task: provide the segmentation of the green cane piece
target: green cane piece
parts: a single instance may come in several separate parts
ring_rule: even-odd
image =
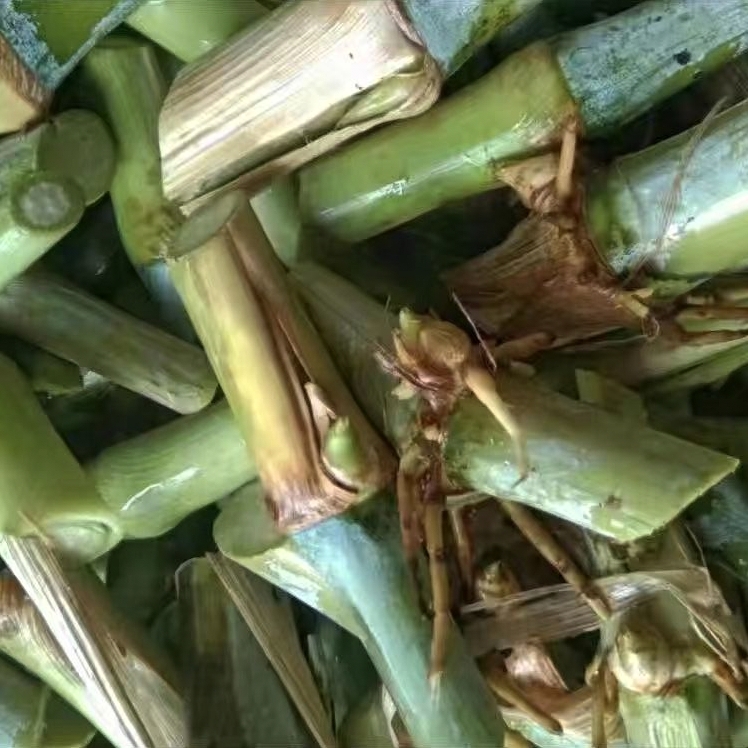
[[[85,467],[102,498],[116,515],[125,535],[134,538],[154,537],[167,531],[189,514],[228,495],[256,477],[256,470],[248,455],[246,446],[226,401],[191,416],[186,416],[166,425],[106,449]]]
[[[668,374],[646,384],[644,392],[649,395],[653,396],[683,389],[692,389],[699,386],[712,384],[721,381],[734,372],[748,364],[748,338],[742,338],[733,345],[704,358],[691,366]]]
[[[216,380],[204,354],[199,348],[135,318],[48,273],[35,269],[13,279],[0,294],[0,329],[32,343],[60,357],[99,374],[107,379],[180,413],[196,412],[210,403],[216,391]]]
[[[196,3],[189,0],[145,0],[127,19],[126,23],[183,61],[189,62],[203,55],[247,26],[263,18],[269,11],[267,4],[257,0],[214,0],[209,3]]]
[[[743,102],[716,116],[713,120],[635,154],[618,159],[610,168],[591,180],[585,192],[587,224],[591,237],[604,260],[618,275],[625,275],[645,263],[657,277],[697,279],[744,268],[747,257],[741,239],[748,215],[744,207],[748,176],[743,157],[748,129],[748,103]],[[665,215],[668,201],[677,185],[678,193],[670,215]],[[644,209],[654,199],[661,205],[655,210]]]
[[[2,419],[6,426],[5,436],[0,451],[2,466],[0,473],[0,488],[5,498],[0,514],[0,533],[16,535],[42,533],[63,550],[85,560],[93,559],[113,547],[122,536],[114,514],[98,495],[93,483],[70,453],[47,419],[27,383],[15,365],[4,357],[0,357],[0,380],[2,384]]]
[[[109,187],[114,167],[114,146],[102,120],[93,113],[81,110],[70,110],[31,131],[0,140],[0,284],[0,288],[29,267],[78,224],[86,205],[100,198]]]
[[[4,192],[15,179],[28,173],[45,172],[75,181],[83,193],[86,206],[96,201],[109,189],[115,167],[115,151],[111,136],[102,119],[92,112],[80,109],[70,109],[29,131],[6,137],[0,140],[0,192]]]
[[[253,575],[251,588],[264,590],[263,601],[269,604],[262,609],[259,635],[255,627],[256,619],[249,625],[221,578],[216,572],[211,558],[189,560],[178,572],[179,608],[186,641],[186,653],[191,682],[190,694],[191,739],[199,744],[212,742],[218,745],[252,745],[259,742],[278,745],[291,745],[307,748],[318,745],[331,748],[334,742],[329,722],[310,671],[302,653],[288,598],[281,593],[276,599],[273,587]],[[301,694],[305,697],[303,709],[313,701],[319,726],[323,731],[317,741],[304,724],[305,713],[297,711],[293,700]],[[269,639],[275,641],[287,659],[281,663],[273,659],[279,653],[267,650]],[[236,567],[236,573],[244,577],[246,570]]]
[[[261,493],[244,493],[230,513],[218,517],[214,531],[219,549],[229,557],[320,610],[359,635],[398,708],[415,746],[422,748],[503,745],[503,726],[493,700],[455,626],[451,631],[446,667],[438,686],[438,699],[429,680],[431,633],[430,621],[420,612],[410,573],[404,560],[395,501],[385,493],[345,513],[283,539],[273,538],[271,517],[257,521],[264,508]]]
[[[479,49],[492,39],[497,32],[540,4],[537,0],[457,0],[448,4],[433,0],[403,0],[403,8],[409,19],[414,25],[421,40],[447,76],[453,74]]]
[[[130,260],[158,305],[161,316],[175,333],[186,339],[194,339],[189,321],[162,262],[182,218],[177,208],[165,199],[163,192],[158,137],[158,115],[168,88],[151,44],[117,35],[107,38],[88,54],[83,63],[82,85],[87,86],[94,101],[93,106],[100,110],[112,129],[118,148],[118,159],[110,192],[121,240]],[[213,14],[220,16],[220,9],[213,7]]]
[[[85,208],[82,192],[73,180],[46,172],[35,172],[21,177],[13,182],[0,198],[0,256],[2,260],[0,275],[0,288],[5,286],[29,267],[50,249],[61,238],[77,225]]]
[[[179,212],[164,199],[161,183],[160,157],[158,150],[158,113],[167,89],[152,46],[145,42],[115,35],[107,38],[88,54],[82,65],[83,71],[82,85],[91,87],[96,103],[112,130],[117,144],[118,157],[110,192],[123,245],[137,268],[164,257],[166,249],[179,222]]]
[[[737,463],[732,459],[578,403],[527,380],[502,373],[497,378],[498,391],[511,410],[526,441],[530,472],[520,483],[510,438],[485,407],[473,398],[461,399],[449,421],[442,454],[449,478],[460,487],[518,501],[624,542],[645,536],[664,526],[720,479],[734,471]],[[291,272],[309,306],[315,323],[339,362],[366,412],[400,448],[409,443],[414,425],[413,400],[399,400],[391,394],[397,382],[374,365],[373,354],[377,346],[389,351],[393,321],[385,310],[345,282],[319,267],[303,264]]]
[[[435,102],[442,82],[502,27],[538,4],[539,0],[457,0],[447,3],[419,0],[393,5],[347,0],[334,6],[310,4],[289,0],[257,23],[253,24],[180,72],[166,99],[159,122],[165,193],[189,211],[212,195],[241,187],[257,192],[279,175],[288,174],[344,142],[384,122],[418,116]],[[242,102],[241,110],[226,114],[224,104],[212,104],[214,90],[233,89],[235,99]],[[282,61],[269,81],[264,71],[277,57]],[[223,114],[234,122],[230,132],[221,125]],[[295,48],[299,40],[304,41],[303,52]],[[269,109],[266,104],[271,98],[276,104]]]
[[[732,456],[740,460],[742,466],[748,464],[748,419],[743,418],[694,416],[695,415],[674,413],[670,407],[658,407],[658,401],[654,398],[647,406],[651,423],[657,428],[686,440]]]
[[[502,185],[502,169],[508,162],[558,145],[565,126],[572,124],[590,137],[620,126],[692,82],[701,73],[715,68],[744,51],[748,42],[748,10],[740,0],[711,4],[693,0],[651,0],[603,21],[530,46],[510,57],[486,76],[414,120],[389,126],[303,168],[299,175],[300,202],[306,219],[338,238],[354,243],[403,223],[445,203]]]

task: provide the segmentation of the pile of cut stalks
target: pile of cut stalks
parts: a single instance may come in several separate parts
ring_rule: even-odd
[[[0,748],[748,748],[748,320],[748,0],[0,0]]]

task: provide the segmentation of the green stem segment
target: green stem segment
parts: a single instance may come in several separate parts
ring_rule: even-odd
[[[155,537],[167,531],[192,512],[220,499],[256,477],[256,470],[249,458],[246,445],[226,401],[104,450],[86,469],[102,498],[116,515],[125,536],[137,538]]]
[[[620,158],[608,169],[592,179],[585,192],[588,230],[602,258],[617,274],[624,275],[646,263],[658,276],[694,278],[743,269],[747,256],[743,240],[748,220],[745,197],[748,193],[748,174],[744,167],[748,146],[748,103],[743,102],[720,114],[704,127],[699,126],[638,153]],[[666,206],[674,199],[672,209],[666,214]],[[652,210],[652,204],[659,204],[663,208]]]
[[[487,75],[418,118],[386,128],[346,146],[304,168],[299,174],[300,201],[307,220],[345,241],[356,242],[403,223],[448,202],[497,187],[503,183],[501,170],[508,162],[558,145],[565,127],[571,124],[593,137],[620,126],[687,85],[700,73],[711,70],[743,51],[748,43],[748,10],[741,0],[707,3],[696,0],[651,0],[609,19],[530,46],[513,55]]]
[[[518,484],[511,440],[489,412],[472,397],[459,401],[449,423],[443,454],[449,478],[458,486],[527,504],[623,542],[646,536],[668,523],[707,489],[736,468],[735,460],[603,412],[550,391],[534,382],[501,373],[497,380],[498,390],[511,409],[526,440],[531,474]],[[342,280],[315,266],[298,266],[293,272],[317,325],[367,412],[401,448],[408,443],[416,423],[412,402],[392,397],[395,380],[377,370],[371,358],[376,344],[389,349],[392,323],[383,309]]]
[[[114,546],[121,536],[115,516],[98,495],[92,481],[86,475],[48,421],[30,388],[14,364],[0,357],[1,422],[9,425],[0,444],[0,493],[4,496],[0,514],[0,534],[27,535],[39,530],[65,550],[87,560],[97,557]]]
[[[111,381],[181,413],[192,413],[208,405],[215,394],[216,380],[206,358],[200,349],[118,310],[58,278],[35,270],[13,280],[0,294],[0,329],[30,342],[56,355],[100,374]]]
[[[435,0],[402,0],[402,7],[416,31],[419,38],[437,63],[445,76],[452,75],[477,51],[493,38],[496,33],[535,7],[541,4],[541,0],[456,0],[446,3]]]
[[[209,3],[196,3],[183,0],[145,0],[127,19],[127,24],[158,44],[182,61],[189,62],[205,54],[247,26],[261,19],[269,12],[268,7],[258,0],[214,0]]]
[[[70,110],[29,132],[6,138],[0,142],[0,288],[29,267],[75,226],[82,216],[85,206],[99,199],[109,187],[114,169],[114,144],[102,120],[93,113],[81,110]]]
[[[158,116],[167,88],[152,45],[128,38],[110,36],[88,54],[83,64],[85,81],[93,90],[97,104],[113,130],[118,147],[118,159],[110,192],[122,243],[132,263],[160,308],[162,318],[173,322],[174,331],[184,338],[193,336],[186,314],[163,266],[163,258],[181,220],[179,210],[165,199],[162,186],[160,157],[158,141]],[[212,8],[212,13],[220,15],[220,9]]]
[[[436,693],[429,681],[431,622],[421,614],[408,567],[404,561],[395,502],[385,494],[338,517],[331,518],[282,541],[281,545],[267,549],[278,538],[262,531],[262,524],[255,520],[264,513],[259,495],[248,497],[217,521],[215,533],[219,548],[231,558],[339,620],[345,626],[352,626],[365,646],[393,698],[413,740],[419,748],[503,746],[503,728],[495,703],[455,627],[451,632],[446,668]],[[310,575],[321,581],[319,598],[310,587]]]

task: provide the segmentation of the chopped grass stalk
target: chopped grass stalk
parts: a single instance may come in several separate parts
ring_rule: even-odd
[[[160,308],[162,319],[176,321],[174,332],[185,338],[193,336],[186,314],[162,264],[168,248],[182,219],[178,210],[164,198],[158,140],[158,116],[167,88],[152,45],[124,37],[110,36],[89,53],[83,62],[84,80],[93,90],[97,107],[101,108],[114,133],[118,148],[118,159],[110,192],[121,240],[128,256]],[[211,8],[212,15],[221,15],[219,8]]]
[[[530,475],[518,484],[512,441],[487,410],[472,397],[459,401],[449,422],[442,455],[449,479],[457,487],[527,504],[623,542],[647,535],[668,523],[693,501],[737,466],[732,459],[603,412],[550,391],[534,382],[501,372],[497,378],[498,390],[515,417],[526,441]],[[415,423],[412,402],[394,397],[395,380],[374,368],[372,359],[375,349],[388,349],[393,321],[384,309],[344,281],[318,267],[305,264],[294,269],[293,275],[316,323],[371,419],[382,427],[396,446],[408,445]]]
[[[180,618],[186,642],[185,658],[191,681],[189,685],[190,735],[193,743],[227,745],[253,744],[258,741],[281,745],[295,745],[311,748],[314,743],[297,715],[281,680],[269,663],[263,647],[246,624],[206,558],[192,560],[179,568],[177,580]],[[273,616],[279,603],[271,597],[268,615]],[[298,667],[308,668],[295,640],[295,652],[302,660]],[[316,692],[314,681],[306,683],[306,688]]]
[[[0,255],[2,262],[0,273],[0,288],[29,267],[79,222],[86,205],[99,199],[109,187],[114,169],[114,146],[102,120],[93,113],[81,110],[70,110],[28,132],[10,136],[0,141]]]
[[[431,621],[420,612],[417,596],[403,554],[395,500],[386,494],[281,540],[273,530],[270,516],[260,520],[264,511],[261,494],[244,492],[218,519],[213,532],[221,552],[337,620],[360,636],[398,709],[415,746],[423,748],[473,747],[503,744],[503,729],[497,709],[454,624],[450,624],[448,653],[445,670],[436,692],[429,681],[431,634]]]
[[[166,197],[182,205],[217,189],[232,189],[230,182],[238,177],[258,180],[263,187],[271,177],[293,169],[346,140],[382,122],[417,114],[428,108],[438,96],[441,75],[431,57],[403,31],[403,18],[392,12],[393,6],[361,0],[347,0],[337,4],[290,1],[222,46],[181,70],[167,96],[160,118],[160,141]],[[233,91],[229,101],[220,92]]]
[[[261,0],[214,0],[208,4],[189,2],[182,0],[145,0],[127,19],[126,23],[183,61],[190,62],[202,56],[246,27],[267,15],[269,10]]]
[[[227,402],[223,401],[207,408],[198,414],[184,417],[136,437],[105,449],[86,468],[99,494],[118,518],[119,525],[127,537],[136,538],[155,537],[166,532],[191,513],[226,496],[256,477],[256,469]]]
[[[83,376],[79,367],[43,350],[16,338],[8,337],[0,342],[0,347],[19,367],[28,379],[31,386],[34,391],[50,397],[80,393],[83,389]]]
[[[702,355],[706,344],[734,342],[745,331],[744,311],[721,303],[714,311],[702,302],[690,311],[688,289],[717,273],[740,270],[747,260],[741,238],[746,178],[739,168],[748,124],[748,103],[744,102],[718,115],[712,115],[695,128],[638,153],[624,157],[589,177],[581,194],[584,209],[572,215],[533,215],[522,222],[504,243],[448,272],[444,278],[485,334],[508,339],[542,331],[550,335],[557,346],[622,327],[660,337],[652,343],[621,349],[619,368],[631,368],[641,349],[641,366],[653,365],[649,357]],[[679,296],[678,305],[671,312],[656,306]],[[548,180],[556,176],[550,162],[559,159],[550,156]]]
[[[0,380],[2,384],[2,418],[4,423],[13,425],[6,432],[0,451],[2,466],[0,473],[0,489],[5,498],[0,515],[0,533],[22,536],[40,531],[62,548],[89,561],[110,549],[119,541],[121,534],[115,516],[98,495],[92,481],[86,475],[48,421],[29,386],[15,365],[6,358],[0,357]]]
[[[718,335],[698,340],[690,340],[668,325],[655,340],[638,338],[596,346],[594,342],[588,345],[582,344],[547,354],[540,359],[544,374],[552,377],[555,372],[572,367],[591,369],[629,387],[642,387],[672,384],[671,390],[679,389],[676,385],[681,382],[687,387],[691,381],[695,383],[708,383],[740,366],[748,339],[742,335]]]
[[[740,169],[748,128],[748,102],[743,102],[714,117],[702,134],[699,126],[637,153],[619,158],[609,169],[594,177],[585,190],[587,228],[599,253],[617,275],[625,277],[638,268],[646,266],[652,274],[662,277],[700,278],[743,268],[747,257],[741,242],[742,228],[746,218],[744,195],[748,189],[748,178]],[[676,183],[679,191],[678,199],[669,212],[667,201]],[[651,205],[652,195],[663,202],[656,210],[646,210],[645,205]],[[683,159],[690,146],[693,152],[684,166]]]
[[[403,9],[418,36],[445,76],[451,76],[478,50],[491,40],[495,34],[542,3],[542,0],[481,0],[477,2],[460,0],[450,3],[442,3],[438,0],[404,0]]]
[[[76,570],[64,569],[54,552],[39,538],[15,538],[5,534],[0,540],[0,553],[39,611],[50,633],[84,687],[90,704],[90,709],[99,715],[96,724],[107,724],[107,734],[117,748],[159,748],[166,745],[184,745],[186,740],[185,710],[174,673],[136,632],[129,631],[124,620],[111,606],[101,582],[87,569]]]
[[[197,213],[181,230],[174,250],[180,256],[171,266],[172,276],[250,449],[281,526],[295,529],[341,511],[386,481],[391,470],[389,453],[359,411],[301,305],[286,284],[285,275],[245,198],[233,193]],[[328,433],[337,435],[342,425],[344,440],[358,457],[353,465],[340,466],[329,460],[325,448]],[[309,381],[303,389],[291,357],[295,356]]]
[[[569,125],[592,137],[620,126],[691,83],[701,73],[715,68],[744,51],[748,42],[748,11],[739,0],[714,4],[693,0],[651,0],[613,17],[530,46],[511,56],[488,74],[417,119],[385,128],[305,167],[299,174],[301,206],[307,220],[345,241],[357,242],[403,223],[451,201],[494,188],[504,183],[503,167],[515,160],[559,145]]]
[[[730,744],[725,695],[718,686],[717,668],[728,671],[729,662],[717,659],[720,649],[710,645],[697,625],[698,616],[684,610],[682,604],[673,595],[663,593],[604,625],[601,634],[601,650],[613,673],[619,680],[618,696],[620,709],[630,743],[665,747],[675,745],[702,747]],[[602,540],[592,541],[588,545],[595,572],[604,574],[620,570],[611,566],[625,565],[630,571],[687,568],[695,564],[696,559],[682,526],[676,520],[662,533],[628,550],[626,561],[612,561],[615,556]],[[630,399],[612,400],[603,396],[604,380],[598,379],[600,387],[580,386],[580,396],[588,402],[620,414],[634,423],[646,418],[646,412],[634,406]],[[685,685],[676,693],[667,693],[671,682],[685,680]],[[578,382],[589,382],[593,375],[578,377]],[[712,631],[712,635],[718,640],[719,633]],[[604,647],[610,646],[610,656]]]
[[[33,270],[13,280],[0,294],[0,329],[30,342],[64,359],[96,372],[111,381],[180,413],[192,413],[208,405],[214,396],[216,385],[215,377],[203,352],[197,347],[168,334],[117,309],[50,274]]]

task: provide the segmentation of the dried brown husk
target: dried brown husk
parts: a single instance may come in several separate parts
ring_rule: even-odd
[[[176,247],[185,251],[171,266],[171,274],[254,458],[279,526],[285,531],[297,530],[340,512],[389,481],[393,468],[390,451],[370,426],[350,394],[328,352],[323,347],[305,310],[287,284],[285,275],[244,195],[234,192],[199,212],[183,228],[183,238]],[[345,419],[355,464],[340,471],[326,459],[324,444],[332,426]]]
[[[283,173],[289,173],[358,134],[387,121],[414,116],[430,108],[440,93],[441,75],[436,64],[419,42],[394,2],[372,2],[365,0],[320,3],[290,2],[217,49],[182,70],[165,100],[160,121],[160,135],[165,195],[191,211],[208,197],[237,188],[252,192]]]
[[[511,339],[546,333],[556,345],[587,338],[619,328],[640,330],[649,318],[649,310],[631,293],[621,290],[617,279],[600,261],[595,249],[574,218],[538,215],[530,216],[518,225],[503,244],[446,273],[444,277],[447,284],[464,305],[473,321],[483,333],[496,338]]]
[[[4,536],[0,540],[0,553],[38,611],[39,617],[20,606],[18,592],[8,592],[23,616],[14,625],[26,625],[28,633],[48,651],[56,669],[70,672],[73,685],[78,681],[84,689],[87,712],[119,748],[155,748],[186,745],[187,736],[184,707],[176,676],[170,666],[112,607],[100,582],[86,569],[66,569],[43,540],[31,537],[23,538]]]

